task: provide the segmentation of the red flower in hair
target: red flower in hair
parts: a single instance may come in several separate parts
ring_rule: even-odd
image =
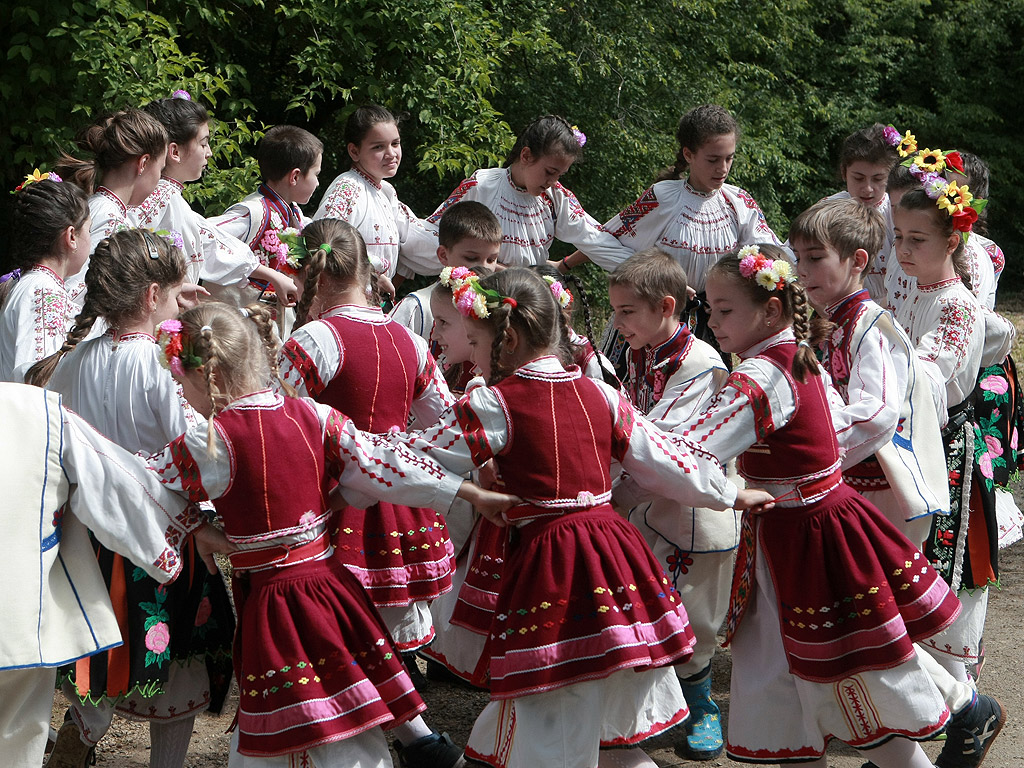
[[[978,218],[977,212],[972,208],[965,208],[962,213],[953,214],[953,226],[955,231],[964,232],[970,232],[974,224]]]
[[[945,161],[947,165],[951,167],[959,173],[963,174],[965,173],[963,160],[959,152],[955,151],[945,154]]]

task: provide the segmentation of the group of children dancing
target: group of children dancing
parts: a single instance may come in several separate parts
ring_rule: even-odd
[[[117,714],[150,721],[152,768],[182,768],[197,712],[222,707],[233,674],[240,691],[229,766],[390,766],[387,728],[403,767],[653,766],[640,742],[680,724],[676,752],[688,759],[824,765],[828,740],[841,739],[879,768],[932,767],[919,742],[946,731],[937,767],[979,766],[1007,717],[1001,703],[978,691],[988,587],[998,582],[998,548],[1020,537],[1021,518],[1005,486],[1016,472],[1021,409],[1009,350],[1016,330],[992,310],[1003,253],[982,235],[987,168],[969,153],[921,148],[913,134],[876,124],[847,138],[839,164],[847,189],[803,211],[780,241],[748,192],[727,183],[741,131],[725,108],[703,104],[681,117],[677,160],[638,199],[601,225],[558,180],[582,153],[587,136],[559,116],[541,116],[523,130],[503,167],[477,170],[426,218],[416,217],[390,184],[403,158],[398,121],[382,106],[357,108],[344,131],[351,168],[331,182],[312,220],[301,211],[317,188],[324,145],[298,126],[271,127],[259,144],[260,188],[219,216],[201,217],[181,196],[211,157],[209,113],[184,92],[104,119],[83,135],[84,161],[67,155],[16,190],[12,252],[19,268],[0,283],[0,380],[0,407],[33,442],[26,454],[0,445],[16,496],[2,520],[18,537],[28,600],[8,609],[15,629],[0,644],[0,698],[32,704],[0,710],[5,753],[19,766],[84,766]],[[449,676],[491,692],[464,749],[426,724],[415,656],[427,659],[428,677]],[[611,318],[598,351],[584,291],[570,270],[589,259],[608,271]],[[711,663],[723,625],[732,656],[728,729],[712,696]],[[53,744],[46,745],[54,678],[72,704]],[[383,312],[407,276],[439,276]],[[555,238],[579,249],[556,263],[547,257]],[[230,560],[232,601],[211,555]]]

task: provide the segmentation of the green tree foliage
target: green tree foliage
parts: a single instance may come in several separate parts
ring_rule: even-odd
[[[0,8],[0,99],[5,117],[0,148],[7,159],[0,181],[9,190],[34,166],[44,166],[100,113],[186,89],[208,106],[218,121],[212,171],[188,191],[196,205],[215,213],[251,189],[257,177],[251,150],[266,126],[286,121],[306,126],[325,141],[324,183],[345,168],[344,120],[359,103],[378,102],[407,117],[402,126],[406,160],[396,181],[403,198],[424,215],[466,174],[502,161],[517,132],[539,113],[561,113],[588,134],[587,157],[565,178],[592,214],[603,220],[630,201],[675,157],[674,126],[684,110],[704,102],[720,102],[736,114],[744,130],[732,180],[754,192],[775,230],[784,235],[791,216],[840,186],[834,158],[844,135],[875,120],[913,130],[925,146],[974,150],[992,165],[992,234],[1012,258],[1024,241],[1024,223],[1010,215],[1024,200],[1015,150],[1023,135],[1013,85],[1024,73],[1019,47],[1024,21],[1024,0],[987,3],[977,0],[782,0],[770,4],[723,0],[584,0],[562,5],[536,0],[252,0],[162,0],[158,5],[140,0],[53,1],[44,4],[20,2]],[[593,288],[604,282],[599,272],[591,272]]]

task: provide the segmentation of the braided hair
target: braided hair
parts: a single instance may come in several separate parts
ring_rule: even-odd
[[[308,321],[309,310],[319,291],[321,276],[325,275],[340,287],[347,287],[354,284],[370,286],[370,267],[365,244],[357,229],[341,219],[327,218],[313,221],[303,229],[303,238],[309,255],[304,261],[302,268],[304,279],[303,295],[296,308],[296,328]]]
[[[85,275],[86,291],[84,305],[64,343],[57,352],[33,365],[26,374],[26,383],[45,387],[60,360],[87,337],[97,319],[104,318],[113,329],[144,312],[145,295],[154,282],[162,292],[181,283],[186,275],[187,264],[181,250],[162,237],[144,229],[128,229],[120,231],[101,241],[96,247]]]
[[[524,148],[528,148],[535,159],[546,155],[558,153],[566,155],[576,160],[582,156],[583,149],[574,133],[571,125],[565,118],[555,115],[544,115],[533,120],[521,133],[507,156],[504,166],[509,167],[519,159]]]
[[[745,292],[752,303],[758,306],[764,305],[774,298],[781,303],[783,320],[791,324],[798,347],[792,366],[792,375],[800,382],[805,382],[807,374],[819,376],[821,372],[813,347],[820,341],[827,329],[827,324],[812,323],[810,307],[803,287],[793,279],[787,280],[784,286],[773,291],[761,286],[754,280],[744,277],[740,271],[739,251],[735,251],[725,256],[710,269],[708,275],[718,275],[728,279]],[[759,251],[768,259],[789,261],[783,249],[773,244],[755,244]]]

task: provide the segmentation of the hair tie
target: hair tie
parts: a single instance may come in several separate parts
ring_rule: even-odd
[[[208,331],[212,333],[213,328],[209,325],[203,325],[200,329],[200,334],[204,333]]]
[[[8,281],[13,279],[16,280],[20,279],[21,275],[21,268],[16,268],[10,272],[0,276],[0,284]]]
[[[510,297],[503,297],[502,304],[506,304],[512,306],[510,307],[514,308],[518,307],[517,302],[514,298]]]
[[[805,340],[802,340],[798,342],[798,347],[805,347],[810,349],[811,345]]]
[[[243,318],[249,319],[250,315],[249,311],[245,308],[243,307],[239,307],[239,312]]]
[[[190,94],[187,90],[179,89],[172,94],[172,99],[179,99],[187,101],[191,101],[192,99]]]
[[[325,253],[329,254],[332,252],[332,248],[330,244],[326,243],[321,243],[319,247],[321,251],[322,249]]]

